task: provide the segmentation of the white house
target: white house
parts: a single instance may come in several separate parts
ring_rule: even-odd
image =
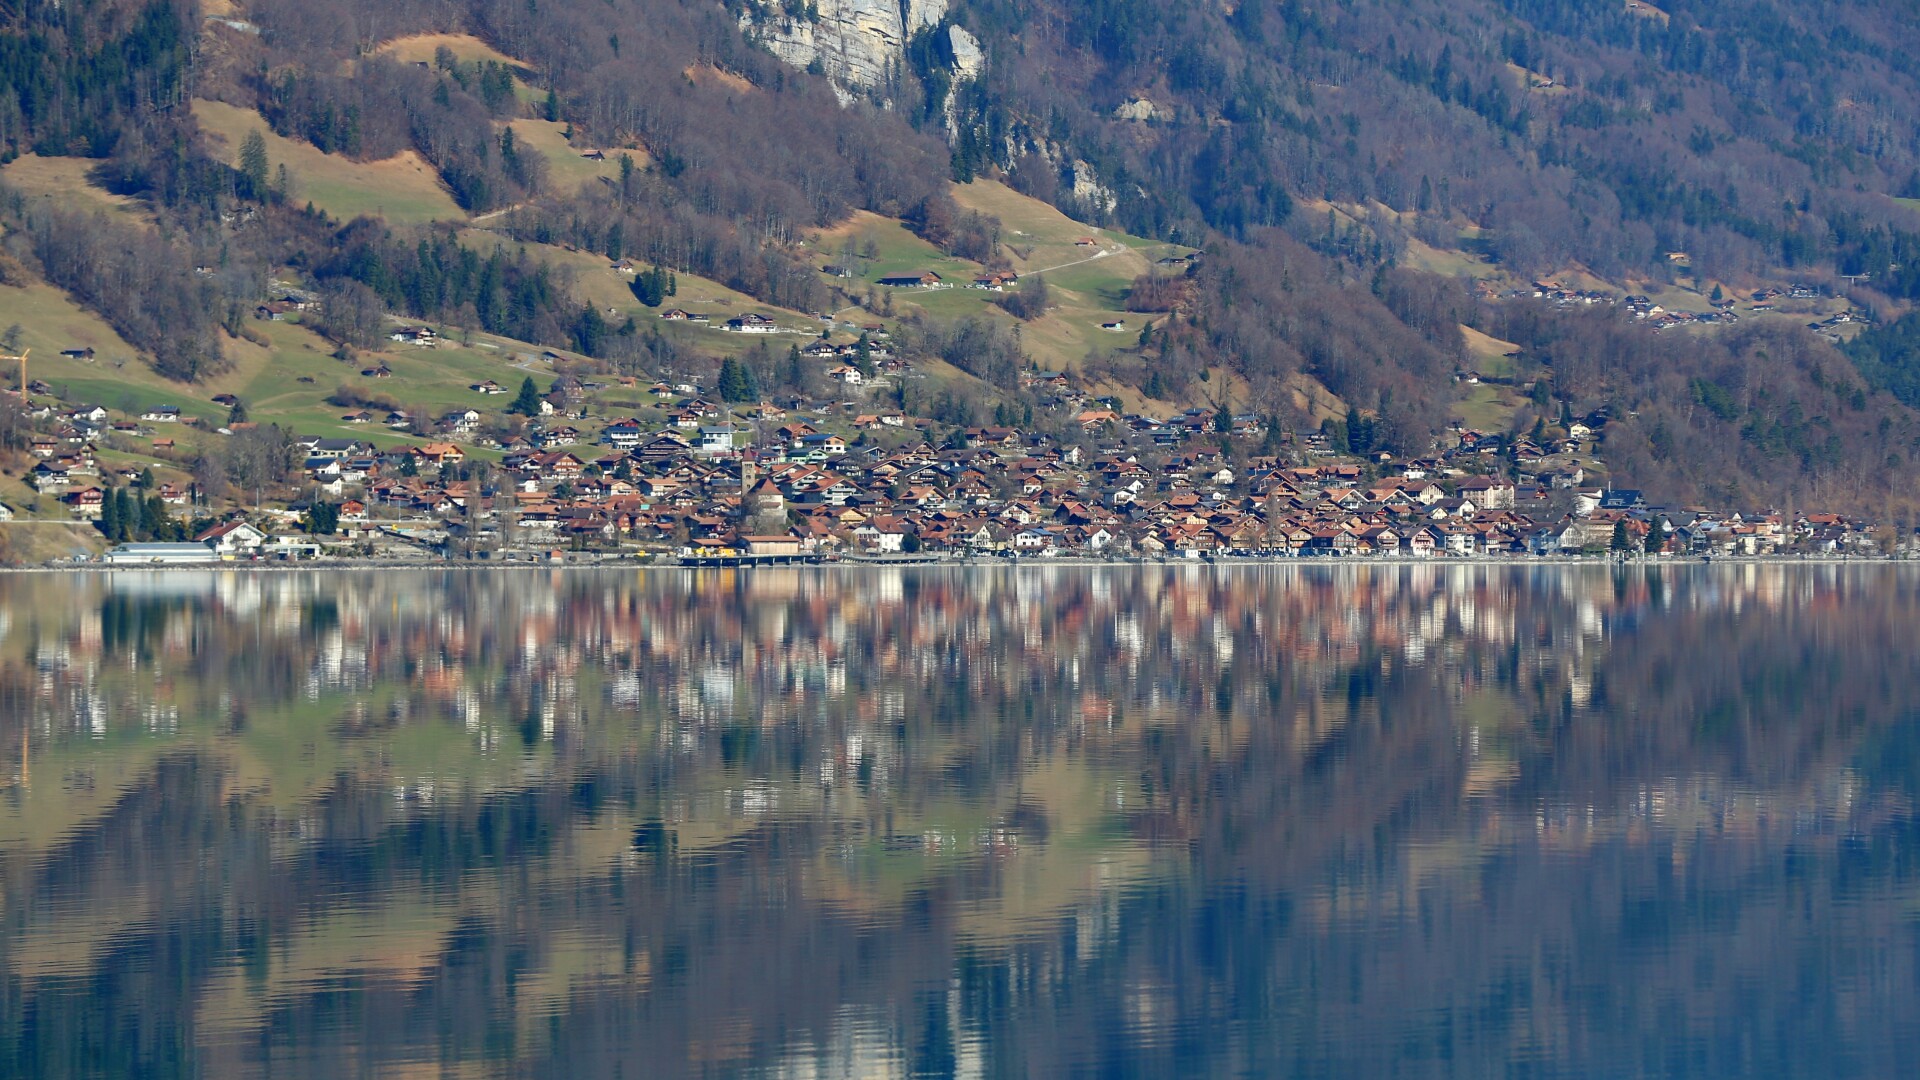
[[[634,422],[624,422],[608,426],[602,433],[601,441],[617,449],[630,450],[638,446],[645,434],[644,429]]]
[[[441,418],[441,422],[446,429],[457,434],[469,434],[475,430],[482,416],[478,411],[470,409],[452,411]]]
[[[196,542],[206,545],[222,558],[232,558],[257,551],[267,538],[268,534],[245,521],[232,521],[213,527],[195,538]]]
[[[896,524],[889,523],[885,524],[869,521],[857,526],[853,531],[853,536],[863,549],[885,554],[898,553],[902,551],[906,531]]]
[[[1051,530],[1043,527],[1034,527],[1017,532],[1013,538],[1014,548],[1023,551],[1038,551],[1052,549],[1055,545],[1055,536]]]
[[[844,455],[847,451],[847,447],[843,439],[835,435],[823,433],[804,434],[793,443],[795,448],[816,457],[826,457]]]

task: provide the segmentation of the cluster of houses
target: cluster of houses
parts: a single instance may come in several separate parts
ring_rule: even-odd
[[[775,320],[760,314],[750,312],[726,321],[723,330],[738,333],[767,334],[779,333],[781,328]]]
[[[1255,445],[1274,447],[1259,416],[1235,417],[1224,442],[1218,416],[1198,409],[1168,420],[1121,412],[1072,390],[1058,375],[1032,374],[1035,393],[1069,406],[1084,438],[1056,438],[1008,427],[972,427],[941,438],[929,422],[852,402],[738,410],[711,403],[691,384],[656,384],[657,415],[591,418],[567,408],[535,421],[524,438],[493,440],[503,454],[480,469],[457,438],[382,450],[356,439],[301,437],[307,498],[257,521],[252,533],[204,535],[197,543],[224,542],[216,557],[299,552],[293,526],[314,499],[339,507],[337,545],[392,537],[485,549],[643,551],[693,557],[874,555],[1159,558],[1532,556],[1612,553],[1760,555],[1785,551],[1868,553],[1875,545],[1867,525],[1829,515],[1650,507],[1638,492],[1591,486],[1566,454],[1606,425],[1604,414],[1573,422],[1562,442],[1545,445],[1459,430],[1446,450],[1416,460],[1360,462],[1333,452],[1320,435],[1278,438],[1279,453],[1247,453]]]
[[[348,413],[346,420],[430,433],[400,446],[356,437],[301,436],[298,496],[288,505],[227,518],[191,541],[217,558],[404,550],[645,552],[693,557],[882,555],[1159,558],[1532,556],[1631,552],[1664,555],[1875,552],[1884,541],[1869,524],[1829,515],[1649,506],[1637,492],[1614,489],[1585,473],[1610,418],[1604,410],[1516,439],[1456,427],[1445,447],[1421,459],[1355,458],[1320,433],[1268,432],[1269,418],[1196,409],[1169,418],[1124,411],[1117,401],[1093,397],[1065,373],[1030,371],[1021,378],[1055,433],[1000,425],[950,429],[900,411],[871,389],[908,373],[877,328],[856,347],[817,342],[803,352],[830,365],[841,400],[722,405],[693,381],[659,382],[644,390],[653,403],[608,414],[593,383],[561,376],[524,426],[501,424],[479,408],[459,408],[424,423],[400,411]],[[140,469],[103,466],[96,448],[115,435],[143,438],[164,458],[181,411],[168,407],[120,421],[104,407],[39,404],[28,481],[84,521],[102,516],[109,488],[136,480]],[[192,491],[170,482],[151,490],[183,520],[219,515]],[[116,548],[119,561],[199,560],[194,546]],[[327,537],[298,533],[318,503],[330,508]],[[470,388],[485,399],[503,396],[510,387],[485,379]]]
[[[439,340],[438,334],[432,327],[424,325],[410,325],[393,331],[388,337],[395,343],[408,344],[424,347],[437,347]]]
[[[319,311],[321,306],[319,295],[296,287],[284,281],[273,281],[270,293],[270,298],[255,308],[253,314],[257,319],[276,322],[284,321],[290,317]]]
[[[746,312],[738,316],[726,320],[716,328],[725,332],[740,334],[769,335],[787,333],[809,333],[813,331],[800,328],[783,326],[775,319],[757,312]],[[660,313],[658,317],[666,321],[705,325],[711,327],[713,316],[680,308],[672,308]]]
[[[1565,308],[1597,305],[1612,306],[1620,301],[1609,291],[1573,288],[1551,280],[1537,280],[1531,283],[1530,289],[1517,289],[1495,294],[1491,297],[1507,299],[1526,296],[1547,301],[1557,307]]]
[[[1495,294],[1496,298],[1508,299],[1526,297],[1543,300],[1558,308],[1570,308],[1595,306],[1622,307],[1634,320],[1645,322],[1654,332],[1680,326],[1738,322],[1740,317],[1733,311],[1733,300],[1723,300],[1707,313],[1668,309],[1645,295],[1630,294],[1620,298],[1604,290],[1571,288],[1554,281],[1541,280],[1533,282],[1530,289],[1518,289]]]
[[[58,497],[77,496],[82,506],[98,504],[83,492],[102,481],[103,472],[117,472],[122,480],[138,476],[140,469],[124,466],[116,470],[101,464],[97,448],[114,436],[141,437],[160,451],[171,451],[175,439],[159,433],[165,426],[179,423],[180,410],[170,406],[147,410],[140,421],[114,418],[110,410],[98,405],[61,406],[39,400],[30,407],[28,416],[40,422],[40,430],[28,438],[26,447],[32,462],[22,478],[38,492]],[[179,494],[169,489],[166,493],[172,501]],[[35,394],[47,391],[30,388]]]
[[[1812,321],[1807,324],[1807,328],[1830,341],[1837,342],[1841,340],[1840,328],[1853,324],[1871,325],[1871,320],[1857,311],[1845,310],[1826,318]]]
[[[920,271],[911,273],[882,276],[876,281],[879,286],[889,288],[935,290],[950,289],[954,286],[937,273],[930,271]],[[1017,284],[1019,280],[1018,274],[1010,270],[988,270],[975,275],[965,287],[972,290],[1003,292]]]
[[[1637,321],[1643,322],[1656,332],[1676,327],[1738,323],[1742,317],[1734,311],[1736,301],[1731,298],[1718,299],[1704,312],[1668,309],[1646,295],[1630,294],[1620,298],[1605,290],[1574,288],[1552,280],[1535,280],[1529,287],[1499,291],[1482,283],[1479,294],[1486,299],[1532,298],[1545,301],[1559,308],[1598,306],[1619,306]],[[1751,292],[1749,309],[1754,313],[1778,312],[1777,300],[1783,297],[1795,301],[1812,301],[1820,299],[1823,293],[1815,286],[1797,283],[1785,288],[1769,288]],[[1861,314],[1850,310],[1807,324],[1815,332],[1837,340],[1836,329],[1844,324],[1868,321]]]

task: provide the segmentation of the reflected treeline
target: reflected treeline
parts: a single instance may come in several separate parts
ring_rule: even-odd
[[[1553,568],[1422,566],[753,572],[28,575],[0,578],[0,1074],[547,1075],[956,1075],[1592,1072],[1888,1072],[1920,1041],[1914,864],[1920,578],[1895,567]]]

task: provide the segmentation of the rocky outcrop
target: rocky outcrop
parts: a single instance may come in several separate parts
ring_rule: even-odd
[[[1170,113],[1149,99],[1143,98],[1134,98],[1115,108],[1113,115],[1117,119],[1140,121],[1166,120],[1171,119]]]
[[[948,27],[948,37],[954,59],[953,74],[953,89],[957,90],[961,83],[977,78],[984,69],[985,57],[977,39],[964,29],[956,25]],[[959,94],[949,91],[944,108],[947,136],[950,145],[958,145],[960,139]]]
[[[787,14],[784,5],[766,4],[741,15],[742,28],[762,41],[774,54],[795,67],[816,68],[831,77],[844,105],[852,102],[859,91],[878,91],[885,101],[906,62],[906,44],[916,34],[929,29],[938,32],[948,16],[948,0],[812,0],[809,17],[797,18]],[[959,143],[956,89],[964,82],[979,78],[987,59],[978,39],[958,25],[946,24],[945,32],[952,59],[952,82],[944,108],[949,142]]]
[[[813,0],[817,18],[792,18],[774,7],[757,15],[750,12],[742,16],[743,27],[758,36],[775,54],[792,65],[804,68],[816,64],[839,83],[857,88],[883,88],[903,61],[906,42],[915,32],[941,24],[948,11],[947,0]]]
[[[949,26],[949,42],[955,59],[954,68],[956,81],[978,77],[985,65],[985,56],[977,38],[960,26]]]
[[[909,35],[923,28],[936,26],[945,18],[948,11],[948,0],[903,0],[903,13],[905,26]]]
[[[1112,213],[1119,203],[1115,193],[1101,181],[1091,165],[1083,161],[1076,160],[1068,168],[1071,195],[1084,206],[1102,213]]]

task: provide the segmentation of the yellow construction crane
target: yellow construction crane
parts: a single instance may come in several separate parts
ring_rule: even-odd
[[[28,396],[27,360],[30,348],[16,355],[0,353],[0,363],[17,361],[19,365],[19,373],[18,392],[23,401]]]

